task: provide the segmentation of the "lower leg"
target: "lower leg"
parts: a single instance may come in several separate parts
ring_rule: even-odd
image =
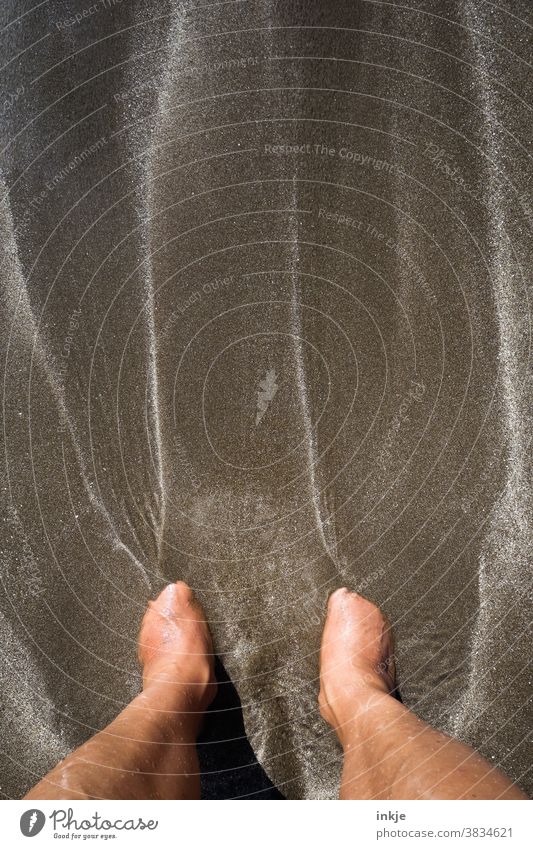
[[[96,735],[66,758],[29,792],[27,799],[136,799],[159,798],[185,799],[199,797],[199,770],[195,742],[203,713],[214,696],[213,658],[211,640],[202,610],[194,600],[191,590],[185,584],[179,583],[165,588],[156,601],[151,603],[143,621],[139,641],[139,655],[143,668],[143,690],[106,729]]]
[[[322,715],[335,730],[344,750],[344,763],[341,787],[341,799],[524,799],[524,795],[501,771],[491,765],[469,747],[437,731],[418,718],[390,694],[394,686],[394,668],[392,662],[392,641],[388,624],[378,608],[362,597],[343,589],[331,595],[321,651],[321,682],[320,705]]]

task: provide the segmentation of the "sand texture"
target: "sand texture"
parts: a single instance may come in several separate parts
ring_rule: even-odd
[[[528,2],[483,3],[472,0],[382,2],[273,2],[179,3],[174,0],[81,3],[4,0],[1,10],[2,104],[0,322],[2,365],[0,680],[1,794],[18,798],[60,758],[111,719],[140,687],[134,644],[146,602],[168,581],[183,578],[193,586],[207,609],[218,651],[241,696],[247,733],[258,759],[284,796],[333,799],[338,791],[340,750],[316,710],[319,641],[327,593],[343,584],[381,604],[394,625],[403,701],[434,725],[471,743],[531,792],[528,753],[532,544],[530,312],[533,213],[531,145],[533,16]]]

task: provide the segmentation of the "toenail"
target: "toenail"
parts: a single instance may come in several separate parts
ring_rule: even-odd
[[[328,606],[332,601],[335,597],[339,597],[347,592],[347,588],[345,587],[340,587],[342,588],[338,588],[330,594],[328,601]]]

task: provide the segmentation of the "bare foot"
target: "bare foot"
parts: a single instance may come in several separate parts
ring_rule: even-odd
[[[190,587],[182,581],[167,586],[154,601],[150,602],[142,623],[138,643],[138,656],[143,669],[144,693],[166,702],[173,691],[187,692],[188,699],[194,709],[201,712],[211,703],[216,691],[214,672],[214,658],[212,640],[202,607],[197,601]]]
[[[389,623],[377,606],[358,594],[343,588],[335,591],[329,598],[327,617],[323,632],[320,656],[320,686],[319,703],[321,715],[337,732],[342,738],[342,728],[354,718],[358,711],[374,701],[390,694],[395,686],[395,677],[392,636]]]

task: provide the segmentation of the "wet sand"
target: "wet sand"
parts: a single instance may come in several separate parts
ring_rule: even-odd
[[[259,761],[284,796],[326,799],[337,795],[341,753],[316,709],[319,640],[327,594],[341,584],[358,590],[383,606],[395,629],[402,700],[428,721],[472,744],[531,793],[528,752],[530,672],[527,644],[531,618],[530,287],[532,212],[530,191],[531,13],[523,2],[500,8],[462,0],[437,11],[435,4],[321,3],[152,4],[108,2],[76,22],[74,6],[49,2],[17,20],[31,5],[10,0],[2,5],[2,64],[24,50],[4,71],[1,233],[3,428],[0,636],[2,794],[18,798],[60,758],[102,726],[139,690],[134,644],[146,601],[171,579],[188,580],[207,609],[217,650],[241,697],[246,731]]]

